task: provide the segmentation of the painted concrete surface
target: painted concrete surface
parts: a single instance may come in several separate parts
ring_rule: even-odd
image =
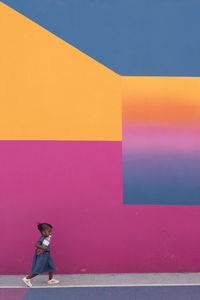
[[[143,300],[198,300],[200,292],[200,273],[176,273],[172,274],[168,273],[169,274],[113,274],[63,275],[57,275],[56,278],[60,280],[60,284],[56,286],[48,286],[46,282],[47,276],[42,275],[32,280],[33,288],[24,288],[22,281],[22,276],[0,276],[0,300],[55,300],[68,300],[66,299],[75,300]]]
[[[97,287],[73,288],[47,289],[41,289],[29,290],[22,299],[25,300],[52,300],[56,299],[61,300],[68,300],[66,299],[75,300],[125,300],[188,300],[195,300],[199,299],[200,290],[200,286],[186,286],[182,287],[181,286],[177,287]]]
[[[21,300],[23,297],[27,292],[27,288],[20,288],[22,289],[16,288],[0,288],[0,300]]]
[[[179,286],[157,287],[146,287],[139,287],[83,287],[69,288],[47,289],[49,288],[41,289],[42,288],[34,289],[30,289],[26,291],[21,292],[21,289],[16,292],[14,289],[3,289],[3,294],[0,290],[0,300],[56,300],[68,300],[66,299],[75,300],[122,300],[161,300],[198,300],[200,292],[200,286]]]
[[[60,275],[55,275],[55,278],[61,282],[55,286],[47,286],[50,288],[73,287],[87,287],[110,286],[181,286],[200,285],[200,273],[148,273],[144,274],[94,274]],[[22,280],[23,276],[21,275],[0,275],[0,288],[24,288],[24,284]],[[48,276],[46,275],[42,275],[32,279],[33,288],[46,288]]]

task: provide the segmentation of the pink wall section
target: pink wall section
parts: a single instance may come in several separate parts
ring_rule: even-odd
[[[199,220],[200,206],[147,206],[123,205],[122,198],[122,163],[121,142],[67,142],[45,141],[0,141],[0,164],[1,168],[0,177],[0,206],[1,216],[0,220],[1,236],[0,259],[0,274],[24,274],[30,271],[35,242],[39,236],[36,227],[37,222],[47,221],[54,225],[52,245],[52,256],[55,262],[57,273],[92,273],[131,272],[156,272],[199,271],[200,267],[199,255],[200,251],[200,236]]]

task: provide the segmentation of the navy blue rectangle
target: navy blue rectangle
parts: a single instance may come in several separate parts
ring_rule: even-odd
[[[199,156],[192,156],[188,154],[156,153],[145,154],[135,153],[129,155],[124,150],[123,159],[123,204],[150,205],[200,205],[200,160]]]
[[[24,296],[23,300],[65,300],[63,299],[70,300],[200,300],[200,286],[169,286],[161,287],[163,286],[155,287],[157,286],[147,287],[135,287],[94,287],[60,288],[49,288],[29,289],[28,293]]]

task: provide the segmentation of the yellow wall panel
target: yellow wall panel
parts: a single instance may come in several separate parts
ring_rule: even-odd
[[[0,140],[7,140],[117,140],[121,140],[121,84],[120,76],[81,52],[9,7],[0,2],[0,33],[1,39],[0,62]]]

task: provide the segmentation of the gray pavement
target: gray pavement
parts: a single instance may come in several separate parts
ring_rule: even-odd
[[[62,275],[55,275],[55,278],[59,280],[60,284],[53,286],[47,286],[52,288],[59,287],[57,288],[68,287],[109,287],[116,286],[120,287],[127,286],[181,286],[200,285],[200,273],[161,273],[129,274],[123,273],[125,274],[84,274]],[[0,275],[0,288],[24,288],[24,284],[22,281],[23,275]],[[48,276],[46,275],[40,275],[32,280],[33,288],[46,288]]]

